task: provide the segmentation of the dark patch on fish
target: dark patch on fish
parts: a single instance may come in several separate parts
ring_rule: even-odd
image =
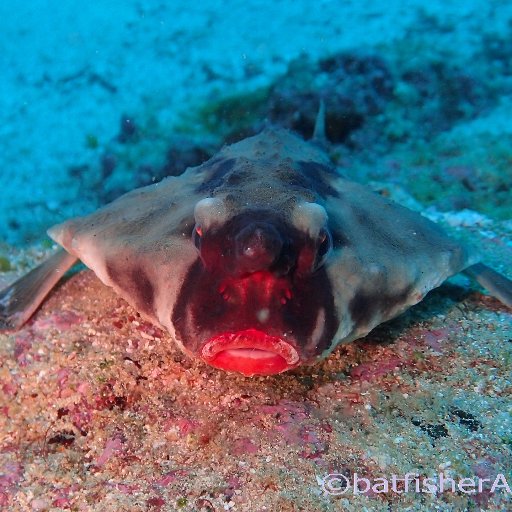
[[[135,286],[140,303],[144,305],[142,310],[145,312],[152,312],[154,305],[154,297],[155,297],[153,285],[147,275],[142,268],[136,268],[131,271],[131,279]]]
[[[225,159],[215,160],[206,164],[208,167],[212,167],[212,169],[207,171],[207,175],[206,177],[197,189],[197,192],[202,193],[212,194],[214,190],[223,185],[226,181],[226,175],[233,170],[236,162],[236,158]]]
[[[349,303],[349,311],[353,321],[357,324],[367,325],[371,319],[380,315],[384,317],[388,315],[395,309],[397,305],[406,303],[406,300],[409,296],[413,288],[412,286],[408,286],[399,292],[394,294],[389,294],[385,289],[377,290],[373,293],[358,291],[355,296]]]
[[[293,328],[293,337],[298,340],[299,346],[303,346],[311,337],[315,328],[318,314],[320,309],[324,309],[323,333],[317,344],[304,355],[309,357],[313,357],[327,350],[331,345],[339,324],[334,303],[332,285],[327,275],[325,267],[321,267],[318,271],[308,275],[307,278],[295,280],[295,292],[297,296],[305,298],[299,301],[290,301],[290,308],[284,311],[284,317]]]
[[[314,189],[312,181],[308,176],[299,171],[287,167],[276,171],[276,175],[282,184],[287,186],[290,191],[297,191],[305,197],[307,197],[313,202],[318,194],[311,193]]]
[[[332,180],[338,178],[339,176],[334,168],[314,161],[300,161],[296,163],[300,171],[307,180],[308,186],[305,188],[309,188],[317,192],[320,196],[324,198],[328,196],[339,197],[339,193],[331,184]]]
[[[346,236],[341,229],[335,226],[330,226],[329,225],[334,249],[339,249],[350,246],[350,241]]]
[[[250,172],[245,171],[241,171],[236,173],[231,173],[227,176],[226,183],[229,186],[237,186],[243,184],[253,177]]]
[[[149,315],[153,314],[154,306],[155,294],[153,285],[147,274],[142,267],[131,268],[127,271],[119,270],[119,266],[111,263],[107,263],[106,268],[109,278],[118,286],[124,290],[128,290],[136,304],[138,310]]]

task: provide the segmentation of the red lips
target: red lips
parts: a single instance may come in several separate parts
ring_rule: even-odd
[[[201,353],[202,358],[210,365],[223,370],[238,372],[246,376],[278,374],[299,365],[300,359],[296,349],[289,343],[281,338],[272,336],[255,329],[248,329],[243,331],[223,333],[212,338],[203,346]]]

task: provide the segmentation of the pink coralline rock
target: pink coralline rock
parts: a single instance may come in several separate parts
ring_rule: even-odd
[[[7,382],[2,382],[0,379],[0,386],[3,393],[8,397],[14,397],[18,389],[18,384],[12,380]]]
[[[169,431],[173,428],[177,428],[181,436],[185,436],[194,431],[198,429],[200,425],[197,421],[188,419],[189,418],[180,417],[182,418],[171,418],[165,421],[164,428],[165,431]]]
[[[72,502],[72,494],[80,488],[76,483],[72,485],[66,486],[62,488],[55,491],[55,495],[52,503],[53,507],[67,509],[71,508]]]
[[[352,369],[350,373],[352,378],[364,381],[371,381],[380,377],[404,365],[404,361],[398,357],[390,357],[389,359],[369,362],[360,364]]]
[[[181,472],[173,471],[172,471],[165,474],[154,482],[154,485],[164,487],[168,486],[168,485],[177,480]]]
[[[29,332],[23,332],[17,335],[15,339],[14,356],[18,362],[21,367],[25,366],[29,364],[34,359],[34,355],[31,352],[32,347],[35,340],[35,337],[32,332],[28,331]]]
[[[317,460],[321,459],[324,454],[328,451],[328,445],[320,439],[317,433],[313,431],[306,428],[302,428],[300,434],[302,442],[302,446],[305,446],[300,455],[307,459]]]
[[[59,387],[61,391],[66,384],[69,378],[70,373],[71,373],[69,368],[62,368],[57,371],[56,377],[57,375],[57,383]]]
[[[75,427],[80,430],[83,435],[88,429],[92,419],[92,410],[93,410],[86,400],[83,398],[68,411],[70,420]]]
[[[235,440],[232,445],[229,452],[233,455],[239,455],[252,454],[257,453],[259,449],[257,445],[251,439],[247,438],[240,438]]]
[[[430,348],[436,352],[442,353],[443,349],[443,342],[447,341],[449,337],[455,333],[458,328],[454,326],[449,326],[444,328],[427,331],[423,332],[423,338],[425,342]]]
[[[257,409],[262,412],[278,417],[278,423],[274,426],[274,430],[280,434],[287,444],[301,447],[300,456],[309,459],[316,459],[321,457],[321,455],[327,451],[327,445],[320,438],[316,430],[316,424],[311,417],[313,410],[309,404],[282,400],[279,404],[270,406],[262,406]],[[320,428],[324,429],[321,424]]]
[[[7,462],[2,468],[0,474],[0,487],[8,487],[16,484],[21,480],[23,473],[23,466],[18,462]]]
[[[304,403],[283,400],[275,405],[263,405],[257,408],[259,411],[265,414],[279,415],[281,421],[286,422],[296,419],[302,419],[306,418],[310,415],[307,410],[308,406]]]
[[[160,510],[166,503],[166,502],[163,498],[159,497],[152,497],[147,500],[146,503],[150,509],[156,509]]]
[[[42,497],[43,498],[36,498],[31,501],[30,505],[32,510],[35,511],[45,511],[49,509],[50,507],[50,503],[46,498]],[[56,505],[54,501],[53,506],[57,506],[60,508],[65,508],[61,505]],[[1,505],[1,500],[0,503]]]
[[[101,467],[107,463],[111,457],[122,450],[122,443],[121,439],[117,438],[111,438],[106,441],[105,447],[103,451],[94,464],[98,467]]]
[[[140,489],[140,486],[135,484],[129,484],[117,482],[107,482],[106,485],[115,489],[121,493],[125,495],[131,495],[136,492]]]
[[[33,328],[37,330],[46,330],[52,328],[62,331],[70,329],[73,326],[83,321],[83,318],[79,315],[72,311],[66,310],[62,311],[58,311],[52,314],[47,317],[43,317],[36,320],[33,325]]]
[[[9,503],[10,494],[20,482],[23,476],[24,467],[18,462],[10,461],[1,466],[0,467],[0,506],[7,506]]]

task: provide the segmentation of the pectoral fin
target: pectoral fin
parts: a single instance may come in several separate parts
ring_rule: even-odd
[[[20,327],[28,320],[43,301],[46,296],[62,277],[68,269],[72,267],[77,260],[76,256],[72,255],[61,249],[48,259],[5,289],[0,292],[0,331],[16,329]]]
[[[477,263],[464,270],[465,273],[474,279],[494,297],[501,301],[504,304],[512,308],[512,281],[489,267],[481,263]]]

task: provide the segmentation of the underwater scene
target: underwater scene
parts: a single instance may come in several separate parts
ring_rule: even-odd
[[[273,512],[512,511],[512,3],[498,0],[439,1],[253,0],[55,2],[40,0],[20,3],[0,1],[2,79],[0,85],[0,511],[94,511]]]

